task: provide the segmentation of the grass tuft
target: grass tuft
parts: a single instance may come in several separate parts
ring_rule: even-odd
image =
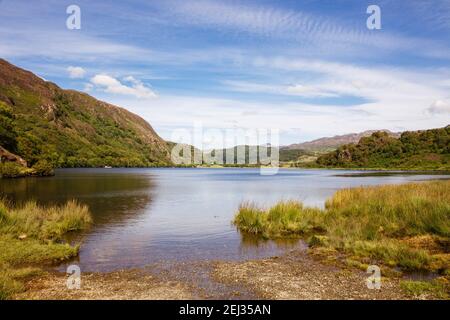
[[[444,280],[439,279],[435,279],[431,281],[415,281],[409,280],[400,282],[400,287],[404,290],[409,294],[418,299],[423,298],[428,298],[428,296],[435,297],[439,299],[449,299],[449,284]]]
[[[22,290],[21,280],[36,274],[40,270],[32,266],[39,264],[55,263],[69,259],[77,255],[79,250],[79,245],[72,246],[62,241],[65,234],[87,228],[92,221],[88,207],[71,200],[62,206],[42,207],[33,202],[28,202],[24,206],[16,208],[11,207],[4,201],[0,201],[0,299],[6,299],[11,298],[13,294]]]
[[[234,224],[240,227],[241,230],[255,234],[259,234],[267,238],[296,236],[308,234],[314,230],[318,230],[322,229],[318,215],[321,211],[316,208],[310,208],[304,207],[301,203],[293,201],[284,201],[267,210],[257,207],[253,204],[246,203],[240,206],[239,211],[234,220]]]
[[[316,247],[329,247],[347,253],[354,259],[376,263],[380,262],[393,267],[399,267],[404,270],[422,270],[447,272],[450,260],[446,247],[450,239],[450,180],[430,182],[355,188],[337,191],[334,196],[326,201],[325,209],[309,208],[299,202],[291,201],[283,201],[268,209],[259,208],[253,204],[245,204],[240,207],[234,219],[234,224],[242,231],[260,235],[266,238],[293,237],[308,237],[310,245]]]

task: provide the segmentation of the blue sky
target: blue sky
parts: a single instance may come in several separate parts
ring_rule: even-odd
[[[163,138],[172,139],[173,130],[192,127],[194,123],[201,123],[204,128],[226,129],[233,128],[279,128],[281,144],[295,143],[321,137],[370,129],[411,130],[439,127],[449,124],[450,106],[450,0],[369,1],[351,0],[259,1],[178,1],[164,0],[142,1],[134,0],[114,1],[54,0],[42,1],[2,0],[0,4],[0,56],[19,66],[30,70],[62,87],[85,91],[99,99],[124,107],[148,120]],[[66,7],[76,3],[81,9],[81,30],[67,30],[66,25]],[[366,8],[373,3],[381,8],[382,30],[368,30]]]

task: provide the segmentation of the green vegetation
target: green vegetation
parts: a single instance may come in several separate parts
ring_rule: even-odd
[[[279,154],[280,162],[283,166],[287,164],[291,167],[300,166],[307,166],[311,163],[315,163],[319,155],[323,154],[323,152],[311,151],[300,149],[292,149],[280,148]]]
[[[449,290],[447,282],[446,284],[446,279],[439,278],[431,281],[402,281],[400,284],[403,290],[404,290],[416,298],[426,297],[430,295],[434,296],[439,299],[449,299]]]
[[[369,137],[364,137],[356,144],[349,144],[339,147],[336,151],[320,156],[317,160],[318,165],[324,167],[349,168],[407,169],[430,170],[445,170],[450,168],[450,125],[444,128],[419,131],[403,132],[398,139],[390,136],[385,132],[378,132],[374,133]]]
[[[85,100],[92,105],[90,107],[81,104],[74,95],[61,92],[54,98],[55,108],[46,112],[49,114],[50,119],[48,117],[42,117],[42,111],[38,108],[20,114],[20,106],[26,103],[18,98],[23,96],[20,93],[13,96],[18,111],[13,122],[17,133],[16,144],[17,145],[17,154],[25,159],[32,166],[42,161],[51,164],[52,167],[101,167],[101,166],[147,167],[147,166],[167,165],[168,151],[165,150],[162,141],[159,148],[157,145],[153,146],[138,138],[138,132],[132,128],[134,124],[130,118],[125,124],[113,118],[114,115],[109,115],[107,113],[109,110],[95,110],[96,100]],[[99,114],[99,111],[104,111],[105,114]]]
[[[70,90],[64,90],[0,59],[0,146],[25,159],[30,167],[35,167],[37,175],[44,175],[50,167],[101,167],[105,166],[122,167],[142,167],[171,165],[168,145],[154,131],[146,121],[124,109],[99,101],[86,94]]]
[[[54,174],[53,166],[45,160],[40,160],[31,168],[25,167],[15,162],[8,162],[0,163],[0,178],[16,178],[30,176],[50,176]]]
[[[310,233],[316,230],[322,230],[322,222],[321,213],[321,209],[304,207],[302,203],[291,201],[277,203],[274,207],[264,210],[252,204],[247,203],[240,206],[238,213],[233,222],[243,231],[255,234],[259,234],[266,238],[289,237],[294,237]]]
[[[259,146],[241,145],[226,149],[215,149],[210,152],[205,152],[203,155],[203,164],[209,165],[218,163],[219,164],[232,167],[235,166],[256,166],[267,160],[272,154],[272,152],[278,152],[277,148],[268,147],[264,146]],[[222,154],[222,161],[216,161],[216,157],[219,158],[219,152],[223,153]],[[234,158],[230,159],[227,159],[227,152]],[[264,159],[259,159],[261,155]],[[211,157],[210,161],[208,161],[208,157]]]
[[[38,176],[50,176],[54,174],[53,167],[48,161],[44,159],[45,160],[40,160],[35,163],[32,168],[33,172],[33,175]]]
[[[219,150],[220,149],[216,149],[203,153],[203,160],[202,165],[208,165],[219,164],[225,167],[257,167],[271,158],[272,154],[278,152],[278,159],[281,164],[297,162],[313,161],[317,158],[316,153],[303,150],[295,149],[289,150],[291,149],[262,146],[256,146],[242,145],[242,146]],[[222,153],[222,161],[217,161],[216,156],[220,150]],[[191,159],[194,160],[194,147],[191,147],[192,153]],[[232,159],[227,159],[227,153],[231,155]],[[238,148],[242,148],[241,149],[238,155]],[[250,154],[252,154],[252,159],[250,158]],[[260,156],[265,157],[262,160]],[[202,151],[198,151],[200,155]],[[210,157],[210,161],[208,161],[208,157]]]
[[[392,185],[346,189],[336,192],[334,196],[326,202],[325,209],[309,208],[296,201],[281,202],[268,209],[262,209],[250,204],[241,205],[233,223],[242,231],[258,234],[266,238],[291,237],[302,237],[307,238],[311,246],[344,253],[350,261],[369,264],[382,264],[389,267],[398,267],[406,271],[424,270],[441,273],[448,278],[450,259],[448,251],[450,244],[450,181],[434,181],[423,183],[413,183],[402,185]]]
[[[0,100],[0,145],[12,152],[16,151],[17,145],[16,139],[17,135],[14,128],[13,122],[15,118],[12,108],[7,105]]]
[[[32,174],[33,170],[29,168],[23,166],[17,163],[13,162],[3,162],[5,163],[0,163],[0,177],[3,178],[15,178],[28,176]]]
[[[14,293],[19,292],[23,289],[22,280],[42,271],[34,265],[47,264],[70,259],[78,254],[79,246],[72,246],[63,242],[63,238],[67,233],[87,228],[92,222],[88,208],[73,201],[69,201],[65,206],[44,208],[39,206],[34,202],[29,202],[19,208],[12,208],[1,200],[0,205],[0,299],[10,298]]]

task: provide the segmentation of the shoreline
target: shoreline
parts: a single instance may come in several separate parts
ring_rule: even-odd
[[[286,167],[280,166],[279,169],[288,170],[306,170],[315,171],[319,170],[334,171],[363,171],[386,172],[390,172],[394,173],[396,172],[403,173],[401,172],[422,173],[426,174],[429,173],[441,173],[445,175],[450,175],[450,170],[434,169],[425,170],[421,169],[394,169],[366,168],[322,168],[300,167]],[[248,167],[244,166],[240,167],[234,166],[213,166],[215,167],[203,166],[192,167],[186,166],[160,166],[158,167],[113,167],[109,168],[99,167],[73,167],[55,168],[55,170],[86,169],[103,169],[107,170],[122,169],[258,169],[262,167]]]
[[[400,286],[401,277],[383,277],[381,289],[369,289],[366,284],[368,274],[358,269],[338,264],[334,261],[327,261],[311,252],[292,251],[281,256],[237,262],[229,261],[215,261],[184,263],[174,263],[170,268],[162,269],[156,265],[145,266],[141,268],[127,269],[104,273],[100,272],[81,273],[81,289],[67,289],[66,284],[68,276],[62,272],[53,271],[26,281],[26,291],[15,295],[13,299],[36,299],[53,300],[67,299],[71,300],[100,299],[129,299],[133,300],[150,299],[171,299],[180,300],[191,299],[195,300],[226,299],[236,300],[245,299],[268,300],[309,300],[323,299],[327,300],[346,299],[380,300],[434,299],[433,295],[424,295],[414,296],[406,293]]]
[[[321,170],[328,171],[347,171],[356,172],[355,174],[351,173],[346,175],[336,175],[339,176],[345,177],[368,176],[405,174],[416,175],[450,175],[450,170],[434,169],[429,169],[425,170],[421,169],[413,169],[365,168],[321,168],[280,166],[278,169],[283,170],[287,170],[317,171]],[[52,174],[41,175],[33,173],[23,175],[9,176],[0,176],[0,180],[5,179],[40,178],[50,178],[55,176],[59,170],[81,170],[85,169],[89,170],[100,169],[108,170],[121,169],[259,169],[263,167],[237,166],[160,166],[156,167],[107,167],[109,168],[101,167],[74,167],[54,168]],[[360,174],[356,173],[361,170]]]
[[[369,251],[362,251],[363,247],[355,247],[359,252],[360,256],[327,245],[329,237],[320,230],[315,228],[318,233],[310,239],[310,246],[307,250],[295,249],[285,254],[268,258],[252,259],[242,261],[222,260],[172,262],[168,264],[161,263],[111,272],[100,272],[82,273],[82,279],[86,278],[86,286],[78,290],[70,290],[66,287],[67,275],[55,270],[30,275],[23,279],[25,290],[12,295],[12,299],[412,299],[448,299],[448,294],[442,291],[441,284],[430,281],[406,281],[403,276],[408,274],[396,271],[394,258],[402,258],[402,264],[423,263],[410,270],[422,270],[424,266],[432,270],[442,270],[435,262],[435,258],[445,259],[449,257],[445,250],[446,238],[414,237],[396,237],[392,238],[396,245],[410,245],[414,252],[404,251],[405,256],[397,256],[400,251],[393,247],[389,247],[395,255],[385,264],[381,258],[372,255],[373,246],[364,247]],[[384,197],[396,194],[408,195],[407,189],[402,192],[388,192],[393,188],[406,188],[427,187],[422,185],[406,184],[402,186],[386,186],[366,188],[364,194],[359,194],[362,200],[367,192],[387,201]],[[367,288],[367,267],[372,264],[378,264],[382,269],[383,290],[379,291]],[[18,229],[13,239],[8,239],[18,246],[17,253],[21,253],[20,247],[31,241],[31,229],[26,232]],[[74,203],[65,209],[61,207],[62,212],[80,211],[79,218],[81,222],[88,209]],[[448,189],[436,188],[443,186],[444,182],[429,184],[434,192],[424,189],[432,200],[436,196]],[[412,256],[416,249],[428,250],[430,255],[427,259],[422,261],[423,255]],[[20,218],[29,211],[21,209],[20,214],[15,213],[18,209],[9,208],[10,216]],[[302,227],[307,227],[308,221],[317,223],[321,222],[310,220],[306,214],[300,221]],[[48,208],[36,208],[32,205],[31,212],[42,211],[37,217],[43,216]],[[384,228],[377,231],[383,235],[389,230]],[[18,259],[16,264],[11,263],[11,267],[22,265]],[[442,279],[446,281],[448,273],[442,273]],[[90,218],[84,217],[85,223],[90,224]],[[71,229],[58,231],[61,235]],[[33,263],[29,266],[39,266],[39,262]],[[298,206],[298,210],[311,210]],[[292,231],[296,225],[288,224]],[[79,230],[83,230],[82,225],[77,223]],[[282,232],[278,235],[290,236]],[[4,261],[12,261],[12,256]],[[351,228],[342,228],[348,232]],[[362,191],[356,187],[355,192]]]

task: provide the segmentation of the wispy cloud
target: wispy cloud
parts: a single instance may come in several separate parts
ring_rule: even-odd
[[[407,2],[409,6],[419,18],[420,16],[420,20],[426,22],[430,26],[432,26],[436,29],[450,30],[450,1],[446,0],[411,0]]]
[[[131,45],[127,45],[97,37],[62,29],[58,31],[42,28],[38,30],[24,26],[14,30],[10,28],[0,27],[0,56],[7,57],[16,57],[39,56],[50,57],[54,59],[83,61],[86,62],[105,59],[117,60],[118,56],[122,55],[130,59],[135,59],[139,57],[150,55],[150,50]]]
[[[438,46],[442,53],[441,57],[445,57],[450,52],[448,46],[442,46],[430,40],[410,36],[406,36],[393,32],[375,32],[368,30],[365,26],[365,11],[361,12],[360,19],[355,19],[349,22],[339,19],[334,16],[314,14],[302,11],[283,9],[270,6],[231,2],[222,2],[207,0],[201,0],[181,1],[174,0],[170,1],[164,1],[162,7],[166,8],[166,14],[173,17],[176,22],[206,28],[214,28],[221,31],[225,29],[232,30],[245,34],[253,34],[265,37],[294,41],[304,51],[313,49],[325,51],[333,48],[350,52],[355,49],[360,54],[365,47],[367,55],[369,46],[385,50],[409,50],[415,48],[420,44],[422,49],[415,53],[425,55],[432,54],[437,55],[436,51],[428,53],[428,48]],[[441,14],[439,18],[450,16]]]
[[[246,81],[239,81],[229,80],[222,82],[231,90],[242,92],[262,92],[311,97],[328,97],[351,96],[360,97],[375,101],[395,100],[399,101],[404,100],[404,104],[410,100],[437,99],[446,97],[448,90],[445,86],[446,81],[450,76],[450,70],[426,70],[398,68],[382,66],[372,67],[366,67],[357,65],[333,62],[323,60],[301,59],[295,59],[279,57],[254,57],[253,62],[254,67],[266,70],[270,73],[293,74],[300,75],[313,74],[313,77],[308,77],[302,80],[298,80],[291,84],[267,82],[263,84]]]

